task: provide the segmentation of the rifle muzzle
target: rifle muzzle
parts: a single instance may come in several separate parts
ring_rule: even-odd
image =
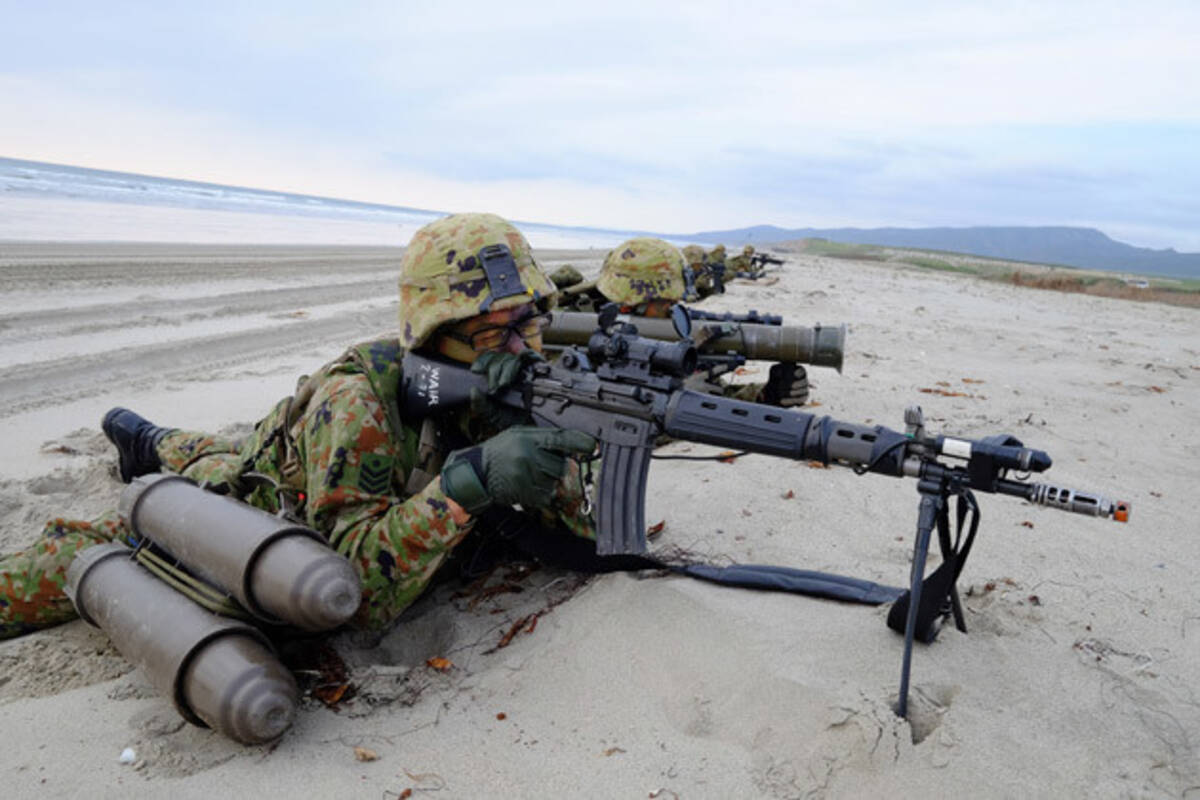
[[[1046,483],[1033,483],[1025,496],[1031,503],[1089,516],[1110,518],[1118,522],[1128,522],[1131,512],[1131,503],[1127,501],[1113,501],[1102,495]]]

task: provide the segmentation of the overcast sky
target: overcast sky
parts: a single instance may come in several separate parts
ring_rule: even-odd
[[[785,226],[1087,225],[1134,244],[1200,251],[1200,2],[987,2],[787,2],[589,3],[411,2],[319,4],[302,2],[0,2],[0,155],[442,210],[492,210],[514,219],[679,233],[763,223]]]

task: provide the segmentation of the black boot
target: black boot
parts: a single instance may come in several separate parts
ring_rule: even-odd
[[[107,412],[102,421],[102,428],[105,434],[118,450],[120,478],[123,482],[129,483],[136,477],[158,471],[162,465],[155,447],[172,429],[156,426],[136,413],[124,408],[116,407]]]

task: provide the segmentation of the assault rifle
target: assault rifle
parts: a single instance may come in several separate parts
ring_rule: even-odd
[[[750,265],[757,267],[764,267],[768,264],[777,265],[783,265],[785,261],[766,253],[755,253],[750,256]]]
[[[690,265],[685,264],[682,273],[685,285],[684,299],[688,302],[694,302],[700,299],[696,284],[696,274]]]
[[[716,292],[722,294],[726,292],[725,284],[725,280],[727,273],[725,262],[705,262],[711,274]]]
[[[660,435],[742,451],[852,468],[856,472],[915,478],[920,499],[909,590],[892,607],[888,625],[904,632],[905,640],[897,714],[905,717],[913,640],[932,641],[942,620],[952,613],[958,629],[966,630],[955,583],[978,530],[980,515],[974,492],[1010,495],[1036,505],[1127,522],[1131,505],[1095,494],[1027,480],[1029,473],[1046,471],[1053,463],[1046,452],[1025,447],[1012,435],[1000,434],[974,440],[927,433],[919,407],[907,409],[905,432],[705,394],[681,388],[683,379],[697,371],[697,351],[688,337],[691,322],[681,308],[673,316],[680,341],[666,342],[641,337],[634,325],[618,322],[616,307],[607,306],[585,348],[568,349],[556,362],[533,363],[513,386],[490,397],[493,401],[526,412],[536,424],[585,431],[599,440],[601,466],[595,490],[596,551],[598,555],[639,554],[646,550],[644,506],[647,475],[654,441]],[[404,413],[419,419],[469,402],[472,390],[486,392],[486,378],[463,367],[409,352],[405,357],[401,393]],[[935,527],[944,563],[926,579],[923,570]],[[957,497],[957,536],[951,540],[949,513],[950,497]]]

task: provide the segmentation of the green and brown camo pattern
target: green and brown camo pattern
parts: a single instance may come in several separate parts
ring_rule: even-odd
[[[597,284],[598,289],[607,299],[622,305],[634,305],[655,299],[682,300],[686,290],[683,274],[684,258],[678,249],[661,239],[638,236],[623,243],[609,252],[605,259]]]
[[[561,266],[548,276],[559,290],[571,287],[584,282],[584,275],[576,268],[570,264],[566,264]]]
[[[682,253],[688,265],[694,267],[703,266],[705,262],[705,251],[700,245],[691,244],[682,248]]]
[[[400,342],[408,349],[419,347],[439,325],[534,301],[545,311],[553,305],[556,288],[535,260],[529,242],[513,225],[495,214],[470,213],[451,215],[424,226],[415,233],[402,258],[399,282],[399,310]],[[507,245],[514,258],[526,294],[497,299],[489,304],[490,290],[477,258],[479,250],[494,243]]]
[[[700,298],[706,298],[716,293],[716,287],[704,248],[698,245],[692,244],[681,249],[688,266],[693,270],[694,286]]]
[[[362,581],[363,600],[354,624],[376,630],[387,626],[422,593],[435,572],[472,526],[455,524],[438,480],[410,497],[401,490],[417,461],[418,423],[401,420],[380,393],[375,375],[396,376],[402,350],[395,339],[362,346],[370,361],[339,360],[321,370],[317,389],[290,431],[299,456],[300,474],[290,482],[283,474],[284,444],[277,432],[287,415],[288,401],[281,401],[245,440],[233,440],[198,432],[176,431],[163,438],[157,449],[165,469],[199,481],[242,488],[244,473],[255,470],[304,493],[301,512],[306,523],[326,537],[331,547],[350,561]],[[52,519],[32,548],[0,558],[0,640],[75,618],[75,610],[63,591],[67,567],[80,549],[111,540],[129,541],[131,534],[113,512],[91,522]],[[593,522],[585,513],[578,470],[572,461],[545,513],[574,534],[594,539]],[[277,493],[261,486],[244,497],[250,503],[273,513],[281,507]],[[467,415],[458,424],[464,434],[478,428]],[[394,432],[391,417],[401,429]]]

